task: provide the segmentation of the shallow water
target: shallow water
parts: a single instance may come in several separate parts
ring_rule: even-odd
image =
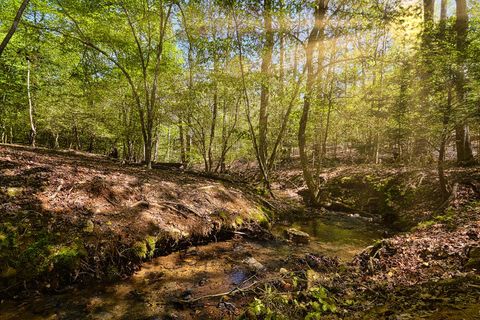
[[[293,227],[311,234],[311,241],[307,246],[278,241],[259,242],[247,240],[238,235],[230,240],[191,248],[162,257],[155,258],[129,279],[113,284],[103,285],[82,289],[74,289],[64,294],[38,297],[30,300],[3,302],[0,306],[0,319],[166,319],[211,319],[235,318],[241,311],[239,307],[248,301],[248,297],[236,296],[233,302],[220,302],[220,298],[204,300],[186,307],[178,301],[214,294],[225,293],[247,281],[253,276],[252,268],[246,261],[252,257],[266,268],[266,273],[274,273],[284,266],[286,261],[293,257],[299,257],[307,253],[315,253],[335,256],[344,261],[350,260],[354,255],[381,237],[382,232],[377,225],[362,219],[341,214],[331,214],[314,218],[299,217],[278,223],[273,228],[272,232],[280,237],[284,229]]]

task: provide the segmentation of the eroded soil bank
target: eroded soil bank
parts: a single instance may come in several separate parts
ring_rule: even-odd
[[[379,225],[372,225],[362,219],[336,213],[326,214],[321,217],[297,217],[296,221],[285,221],[274,227],[275,238],[270,237],[254,239],[239,232],[231,239],[187,248],[163,257],[154,258],[151,262],[147,262],[129,279],[108,284],[95,285],[84,288],[73,288],[63,293],[39,296],[35,298],[3,302],[4,319],[196,319],[234,319],[242,315],[256,295],[272,284],[285,277],[288,281],[290,270],[307,266],[305,257],[313,252],[324,252],[334,260],[338,255],[343,262],[349,261],[367,245],[381,238],[382,231]],[[282,240],[283,229],[293,227],[312,233],[308,244],[299,244]],[[231,290],[246,289],[236,294]]]
[[[257,198],[230,184],[170,170],[149,170],[121,165],[102,157],[71,152],[65,153],[20,147],[0,146],[0,295],[7,298],[20,291],[27,292],[58,290],[70,284],[93,280],[118,280],[130,275],[146,260],[192,244],[231,235],[231,231],[243,229],[247,231],[262,223],[267,223],[267,218]]]

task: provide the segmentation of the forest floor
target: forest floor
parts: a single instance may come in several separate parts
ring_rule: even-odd
[[[71,283],[92,279],[115,280],[131,275],[144,261],[180,248],[219,237],[231,235],[233,230],[248,230],[268,221],[258,197],[230,184],[174,170],[146,170],[140,167],[125,166],[103,157],[76,152],[59,152],[43,149],[1,145],[0,150],[0,264],[0,296],[8,296],[20,290],[27,292],[38,290],[58,290]]]
[[[288,318],[331,319],[341,318],[350,319],[480,319],[480,170],[478,166],[463,168],[452,166],[446,171],[452,194],[446,201],[440,196],[435,168],[416,168],[400,166],[379,166],[358,165],[354,166],[336,166],[322,171],[324,202],[370,222],[377,222],[388,228],[384,234],[385,238],[366,248],[348,263],[342,263],[321,252],[308,255],[291,266],[291,277],[275,284],[274,294],[269,293],[258,297],[249,310],[251,319],[283,314]],[[302,171],[290,164],[277,172],[276,181],[277,192],[295,202],[299,202],[303,189]]]
[[[103,157],[75,152],[60,152],[16,146],[0,146],[0,294],[4,299],[0,305],[0,319],[233,319],[240,317],[253,319],[479,319],[480,313],[480,167],[460,168],[452,167],[447,170],[448,179],[455,193],[448,201],[440,200],[435,169],[386,166],[337,166],[323,172],[325,202],[330,204],[329,208],[306,208],[302,202],[303,186],[301,171],[293,164],[277,169],[274,186],[278,199],[262,199],[246,185],[175,170],[146,170],[140,167],[122,165]],[[301,244],[283,239],[283,231],[292,227],[310,233],[310,244]],[[272,235],[261,229],[260,225],[271,228]],[[263,208],[272,204],[275,209],[271,211]]]

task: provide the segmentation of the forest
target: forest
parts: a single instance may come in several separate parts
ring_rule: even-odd
[[[469,0],[0,0],[0,319],[466,319],[480,319],[480,1]]]

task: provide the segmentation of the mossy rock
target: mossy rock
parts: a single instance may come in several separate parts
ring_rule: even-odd
[[[294,228],[291,228],[284,230],[284,234],[285,238],[295,243],[304,244],[308,244],[310,241],[310,236],[308,233],[298,230]]]

